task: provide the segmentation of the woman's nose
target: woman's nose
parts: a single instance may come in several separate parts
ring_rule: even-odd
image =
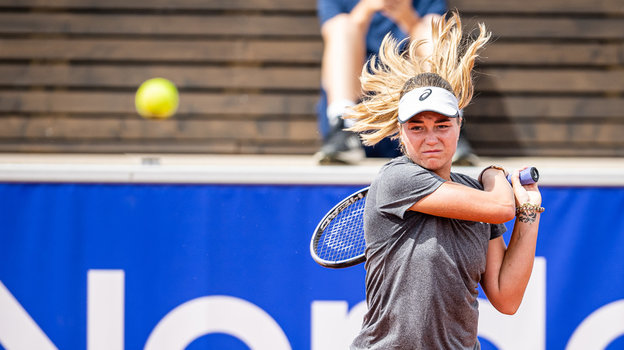
[[[432,132],[428,132],[425,136],[425,143],[430,144],[436,144],[438,141],[437,136]]]

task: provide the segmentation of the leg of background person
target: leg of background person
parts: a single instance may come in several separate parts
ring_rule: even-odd
[[[427,40],[419,46],[417,51],[418,55],[423,56],[427,56],[431,54],[433,50],[432,37],[432,23],[439,20],[441,16],[437,14],[427,14],[420,19],[417,24],[410,28],[410,34],[411,40]]]
[[[342,104],[344,100],[354,104],[359,100],[361,93],[359,78],[366,54],[365,41],[366,32],[354,25],[347,14],[340,14],[325,22],[322,28],[322,34],[324,42],[324,50],[322,60],[321,83],[327,94],[328,108],[337,103]]]
[[[315,156],[320,163],[356,163],[364,157],[364,152],[358,137],[353,133],[343,131],[345,124],[341,117],[347,108],[351,107],[359,100],[361,93],[359,78],[365,59],[365,38],[366,32],[354,25],[350,20],[347,14],[340,14],[325,22],[321,30],[324,42],[324,51],[322,61],[322,72],[321,82],[327,98],[327,116],[329,124],[329,133],[324,136],[324,143],[321,149]]]

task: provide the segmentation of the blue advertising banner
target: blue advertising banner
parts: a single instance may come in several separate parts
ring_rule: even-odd
[[[349,185],[317,185],[45,184],[0,183],[0,349],[253,349],[304,349],[321,350],[344,349],[357,330],[364,310],[364,265],[338,270],[318,267],[309,256],[309,238],[319,218],[339,200],[360,187]],[[494,312],[485,299],[481,300],[480,338],[484,349],[624,349],[624,188],[582,187],[543,187],[543,213],[534,272],[522,306],[517,315],[507,317]]]

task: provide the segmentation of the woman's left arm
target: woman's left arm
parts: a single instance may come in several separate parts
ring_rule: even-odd
[[[514,314],[520,305],[533,268],[538,231],[539,222],[541,214],[540,210],[541,196],[537,184],[521,185],[518,176],[519,171],[515,171],[512,177],[512,182],[518,210],[508,248],[501,237],[490,240],[488,248],[485,272],[482,277],[481,284],[488,299],[497,310],[505,314]],[[523,206],[528,209],[522,211]]]

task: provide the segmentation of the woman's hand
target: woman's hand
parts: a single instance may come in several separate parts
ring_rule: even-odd
[[[516,204],[517,207],[523,204],[527,203],[539,206],[541,205],[542,200],[540,191],[539,191],[537,183],[526,185],[521,185],[519,177],[519,172],[529,167],[525,166],[513,172],[511,177],[512,181],[512,187],[514,192]]]
[[[406,20],[406,18],[411,18],[415,16],[415,11],[412,5],[412,0],[384,0],[384,7],[382,11],[385,16],[391,19],[396,23],[400,24],[402,22]]]

